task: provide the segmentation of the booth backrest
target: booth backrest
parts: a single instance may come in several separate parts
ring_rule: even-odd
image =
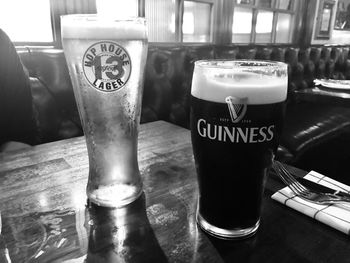
[[[189,105],[191,81],[194,65],[194,61],[201,59],[252,59],[275,60],[289,63],[289,71],[288,98],[292,103],[294,99],[293,92],[298,89],[312,87],[314,78],[350,79],[350,59],[349,46],[313,46],[305,48],[290,46],[268,46],[206,45],[150,44],[147,60],[141,122],[148,122],[158,120],[164,120],[189,128]],[[82,135],[81,127],[63,51],[61,49],[20,47],[16,49],[23,63],[28,70],[32,85],[32,93],[37,114],[41,137],[41,142],[47,142]]]

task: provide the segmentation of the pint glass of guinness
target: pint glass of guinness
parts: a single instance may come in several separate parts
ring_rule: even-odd
[[[87,146],[89,161],[89,174],[87,188],[87,195],[90,201],[100,206],[115,207],[120,207],[130,203],[139,197],[142,192],[142,185],[138,166],[137,153],[138,134],[140,117],[145,63],[147,54],[147,43],[146,24],[144,18],[136,18],[120,20],[106,18],[95,15],[68,15],[61,17],[63,47],[84,132]]]
[[[191,136],[199,186],[199,194],[197,212],[197,222],[203,230],[216,237],[228,239],[248,237],[256,232],[259,226],[260,218],[260,211],[265,177],[279,143],[284,114],[284,104],[287,94],[287,65],[279,62],[259,61],[243,61],[212,60],[208,61],[196,61],[194,70],[191,93]]]

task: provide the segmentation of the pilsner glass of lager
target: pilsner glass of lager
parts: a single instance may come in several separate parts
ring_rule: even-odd
[[[274,154],[278,146],[284,114],[284,104],[287,94],[287,65],[279,62],[259,61],[243,61],[211,60],[195,62],[191,93],[191,135],[194,155],[199,185],[199,194],[197,210],[197,222],[203,230],[216,237],[228,239],[248,237],[256,232],[259,226],[260,218],[260,211],[265,177],[273,159]]]
[[[147,55],[147,35],[145,19],[141,18],[134,18],[119,20],[93,15],[69,15],[61,17],[62,37],[64,51],[83,128],[87,145],[89,161],[89,175],[87,187],[87,195],[89,200],[101,206],[118,207],[131,203],[142,194],[142,184],[138,166],[137,153],[138,133],[140,117],[145,63]]]

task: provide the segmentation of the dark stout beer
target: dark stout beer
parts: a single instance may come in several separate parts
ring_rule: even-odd
[[[287,81],[286,73],[280,77],[272,77],[258,73],[235,71],[235,67],[242,67],[242,62],[223,62],[215,67],[211,62],[197,62],[193,78],[191,102],[191,134],[200,192],[198,207],[197,220],[203,229],[210,233],[221,237],[230,238],[246,236],[255,232],[259,224],[261,202],[264,182],[267,170],[271,164],[274,153],[277,148],[282,128],[284,107],[284,101],[286,97]],[[264,66],[272,63],[258,62]],[[277,64],[285,69],[285,64]],[[227,68],[219,70],[223,65]],[[233,70],[228,69],[229,65]]]

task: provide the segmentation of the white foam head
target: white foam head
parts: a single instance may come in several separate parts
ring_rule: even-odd
[[[146,23],[144,18],[134,18],[116,19],[109,17],[100,16],[92,14],[86,15],[67,15],[61,16],[62,38],[85,39],[147,39]]]
[[[247,98],[247,104],[270,104],[285,101],[287,94],[287,87],[288,81],[287,66],[285,63],[264,61],[239,61],[241,60],[233,61],[214,60],[210,61],[196,61],[193,76],[191,94],[200,99],[211,101],[224,103],[226,97],[231,96],[239,98]]]

